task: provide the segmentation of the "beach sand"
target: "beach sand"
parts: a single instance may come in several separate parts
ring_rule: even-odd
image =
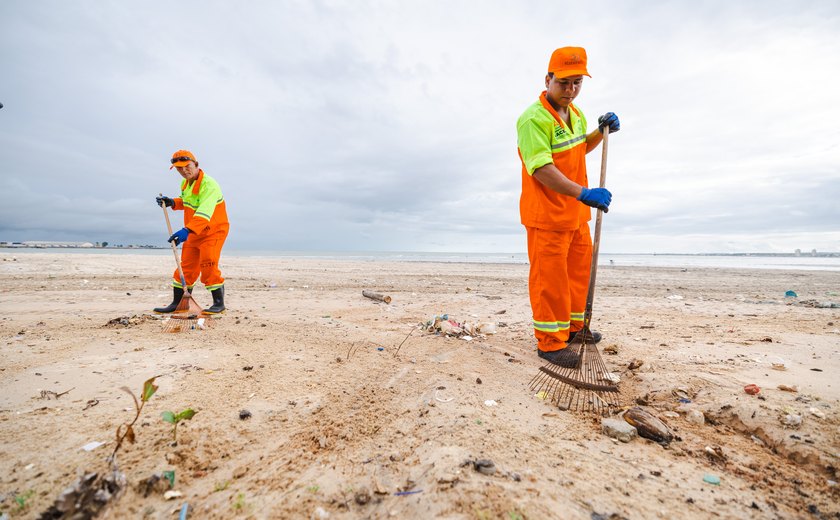
[[[603,266],[599,270],[593,325],[618,352],[603,358],[621,378],[622,395],[629,406],[639,400],[674,429],[679,439],[664,447],[641,437],[623,444],[601,433],[600,418],[562,411],[535,396],[528,384],[543,364],[536,356],[527,292],[527,265],[365,262],[223,256],[228,311],[208,329],[168,335],[149,309],[170,302],[171,256],[22,253],[7,250],[0,253],[0,510],[15,518],[34,518],[84,471],[105,471],[118,426],[133,419],[134,404],[122,385],[139,394],[143,381],[156,374],[159,387],[135,427],[136,443],[123,445],[117,459],[129,487],[109,509],[109,518],[170,518],[187,501],[193,518],[685,518],[800,518],[837,515],[840,442],[840,308],[816,308],[807,302],[840,301],[837,272],[658,268]],[[498,333],[467,341],[414,331],[395,356],[397,347],[418,324],[444,312],[457,321],[495,322]],[[166,501],[160,488],[145,497],[138,483],[165,470],[174,470],[177,499]],[[196,417],[179,425],[177,446],[160,412],[197,409]],[[492,459],[496,473],[480,474],[468,463],[477,459]],[[362,297],[364,288],[392,296],[390,305]],[[780,421],[786,415],[801,415],[802,426],[787,429]],[[691,409],[705,413],[704,425],[686,420]],[[756,397],[742,390],[750,382],[762,388]],[[81,447],[94,440],[108,443],[90,452]],[[202,289],[196,299],[209,306],[210,295]],[[633,358],[644,362],[636,371],[626,368]],[[718,486],[703,481],[708,474],[721,478]],[[778,385],[798,386],[798,393],[779,390]],[[799,298],[784,298],[786,290],[796,290]],[[784,360],[786,371],[771,368]]]

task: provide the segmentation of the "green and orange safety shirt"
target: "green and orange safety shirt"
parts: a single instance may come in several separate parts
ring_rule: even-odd
[[[184,226],[200,238],[218,233],[228,234],[229,225],[224,198],[219,184],[210,176],[199,170],[199,174],[195,181],[191,182],[184,180],[181,186],[181,197],[174,199],[174,210],[184,210]]]
[[[590,208],[572,197],[555,192],[533,177],[534,170],[552,162],[568,179],[584,187],[588,187],[585,158],[587,122],[583,112],[573,104],[570,105],[570,127],[566,125],[548,101],[544,91],[538,101],[526,109],[517,121],[518,149],[522,165],[522,192],[520,200],[520,211],[521,221],[524,226],[553,231],[575,230],[592,218]]]

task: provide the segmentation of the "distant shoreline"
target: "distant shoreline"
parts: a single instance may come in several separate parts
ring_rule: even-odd
[[[840,258],[840,252],[827,252],[811,251],[813,252],[790,253],[743,252],[731,253],[675,253],[663,252],[641,253],[601,253],[610,256],[653,256],[726,257],[813,258]],[[499,252],[451,252],[429,251],[295,251],[278,250],[274,251],[262,251],[263,253],[282,256],[290,255],[323,256],[383,255],[402,254],[409,255],[499,255],[515,255],[523,253]],[[67,249],[95,251],[131,250],[165,250],[170,248],[163,246],[139,245],[98,247],[94,246],[44,245],[14,245],[0,244],[0,249],[51,249],[67,250]],[[246,251],[253,252],[246,249],[241,250],[231,249],[231,255]]]

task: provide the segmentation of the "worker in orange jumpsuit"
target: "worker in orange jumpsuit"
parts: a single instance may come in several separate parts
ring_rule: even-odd
[[[181,185],[181,197],[173,198],[161,196],[156,198],[158,205],[184,211],[184,227],[170,236],[168,240],[176,245],[182,244],[181,265],[185,280],[186,288],[183,284],[177,268],[173,275],[173,284],[174,300],[168,307],[154,308],[155,312],[170,313],[175,311],[186,290],[192,292],[193,286],[199,278],[212,295],[213,305],[203,312],[210,314],[220,313],[225,310],[224,299],[224,279],[218,265],[222,248],[229,231],[229,225],[224,198],[218,183],[198,167],[199,163],[191,152],[186,150],[178,150],[172,156],[170,169],[175,168],[184,180]]]
[[[592,254],[592,242],[588,223],[591,218],[591,206],[606,211],[611,201],[611,192],[602,188],[588,188],[585,155],[596,148],[603,139],[602,130],[608,126],[611,133],[620,130],[619,119],[612,111],[598,118],[598,129],[587,134],[587,123],[584,114],[573,102],[580,92],[584,76],[588,76],[586,51],[579,47],[564,47],[554,51],[550,59],[545,82],[546,91],[517,120],[518,150],[522,165],[522,192],[520,202],[521,223],[526,227],[530,265],[529,292],[539,356],[559,366],[574,367],[578,361],[578,349],[569,348],[570,344],[584,339],[577,334],[582,329]],[[601,333],[593,332],[586,342],[599,342]]]

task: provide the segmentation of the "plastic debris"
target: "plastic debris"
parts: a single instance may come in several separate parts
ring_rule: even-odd
[[[818,418],[823,419],[826,417],[825,413],[818,409],[813,407],[809,408],[809,413]]]
[[[786,426],[795,428],[800,426],[802,422],[802,418],[801,415],[795,414],[786,414],[782,419],[782,423]]]
[[[496,333],[496,324],[492,322],[465,322],[461,323],[455,320],[450,318],[448,314],[436,315],[420,325],[422,329],[428,332],[451,337],[462,338],[468,341],[484,335]]]
[[[424,491],[421,489],[419,490],[415,490],[396,492],[395,491],[394,496],[406,496],[421,493]]]
[[[778,370],[782,371],[787,370],[787,362],[783,358],[777,357],[771,358],[771,369]]]
[[[184,503],[180,511],[179,516],[179,520],[186,520],[188,516],[189,508],[189,507],[188,503]]]
[[[498,404],[495,400],[486,400],[484,403],[485,405],[490,407],[495,406],[499,405]]]
[[[785,297],[793,297],[793,298],[797,297],[797,293],[791,290],[787,290],[785,293]]]
[[[438,394],[438,390],[436,390],[435,393],[435,400],[444,403],[450,402],[454,400],[454,397],[446,398],[441,398]]]
[[[164,493],[164,496],[165,500],[170,500],[184,496],[183,495],[183,493],[179,491],[175,490],[169,490]]]
[[[89,452],[107,443],[103,442],[97,441],[93,441],[88,443],[83,446],[82,447],[83,450]]]
[[[541,391],[534,395],[536,397],[541,400],[545,400],[547,397],[547,392],[545,391]]]
[[[377,351],[384,351],[384,347],[377,347]]]
[[[750,395],[756,395],[760,393],[760,389],[757,385],[753,384],[749,384],[744,387],[744,392]]]
[[[791,385],[791,386],[783,384],[779,384],[777,388],[782,391],[790,392],[794,393],[798,392],[798,386],[796,385]]]
[[[720,485],[721,480],[718,476],[711,474],[707,474],[703,476],[703,481],[710,484],[715,485]]]

